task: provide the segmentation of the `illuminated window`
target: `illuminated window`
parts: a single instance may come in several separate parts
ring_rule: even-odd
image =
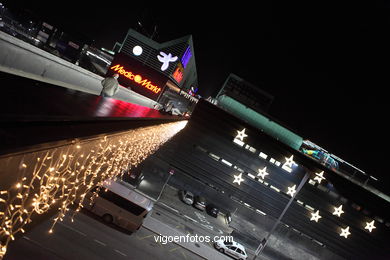
[[[248,176],[253,179],[255,179],[255,176],[249,173],[248,172]]]
[[[259,157],[264,158],[262,159],[267,159],[268,155],[262,152],[260,152]]]
[[[221,162],[224,163],[224,164],[229,166],[229,167],[233,166],[231,165],[233,164],[228,161],[224,159],[222,159]]]
[[[268,215],[266,213],[258,209],[256,209],[256,212],[263,215]]]
[[[232,141],[240,146],[243,146],[244,145],[244,141],[243,143],[242,141],[238,139],[235,139]]]
[[[209,153],[209,157],[210,157],[215,160],[218,161],[219,161],[220,157],[212,153]]]

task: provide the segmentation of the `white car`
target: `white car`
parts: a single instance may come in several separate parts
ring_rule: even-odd
[[[244,246],[238,243],[233,241],[233,242],[221,240],[218,240],[214,242],[214,247],[219,251],[227,255],[231,256],[235,259],[243,260],[247,259],[247,254],[245,250]]]

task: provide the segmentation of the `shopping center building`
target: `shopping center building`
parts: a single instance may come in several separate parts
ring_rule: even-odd
[[[191,34],[175,40],[162,43],[157,42],[130,28],[124,40],[120,45],[118,45],[114,58],[108,68],[107,75],[118,73],[120,76],[118,80],[121,85],[149,98],[161,104],[165,104],[170,101],[182,113],[192,110],[194,105],[199,100],[196,94],[198,87],[198,83],[194,48]]]
[[[355,166],[328,152],[324,148],[305,139],[266,113],[274,98],[236,75],[230,75],[216,97],[213,103],[202,99],[198,103],[186,128],[176,137],[144,163],[146,171],[167,171],[174,168],[175,173],[169,181],[170,185],[204,196],[208,202],[218,205],[224,214],[231,213],[234,237],[248,248],[271,259],[384,259],[389,253],[387,246],[390,236],[389,196],[371,185],[372,177]],[[234,206],[237,202],[241,204],[242,208]]]

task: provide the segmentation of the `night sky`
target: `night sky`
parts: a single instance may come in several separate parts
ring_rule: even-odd
[[[215,95],[229,74],[233,73],[258,86],[275,97],[274,102],[269,111],[270,115],[279,120],[305,138],[310,140],[368,173],[386,184],[390,183],[387,165],[388,151],[387,147],[389,130],[387,123],[389,77],[390,19],[388,4],[378,2],[369,7],[357,4],[353,6],[327,5],[323,2],[313,5],[297,5],[295,1],[288,6],[269,1],[255,1],[257,6],[240,3],[213,6],[196,4],[192,1],[156,5],[131,3],[123,6],[124,1],[112,1],[105,4],[94,2],[86,3],[66,1],[44,4],[37,1],[14,1],[7,1],[28,9],[55,26],[63,27],[65,31],[81,33],[94,40],[94,46],[111,49],[116,41],[122,42],[129,28],[138,29],[137,22],[142,22],[144,32],[151,34],[156,25],[158,34],[154,41],[163,42],[192,34],[194,43],[200,94],[205,97]]]

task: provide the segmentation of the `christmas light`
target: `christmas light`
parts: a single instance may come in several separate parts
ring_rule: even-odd
[[[292,197],[293,197],[296,191],[296,185],[291,186],[293,187],[288,187],[288,189],[287,194],[291,196]]]
[[[342,209],[342,205],[341,205],[337,208],[338,207],[334,207],[334,210],[333,215],[337,215],[339,218],[343,212],[344,214],[344,211]]]
[[[44,214],[54,207],[58,207],[58,212],[48,232],[52,233],[57,222],[63,220],[71,205],[77,205],[76,213],[80,210],[87,193],[95,186],[101,186],[104,180],[121,178],[126,171],[136,166],[153,153],[163,144],[185,127],[187,121],[181,121],[134,129],[105,136],[86,139],[80,142],[53,148],[7,157],[0,158],[0,165],[7,165],[5,174],[15,179],[9,181],[9,189],[2,189],[0,193],[0,260],[6,254],[8,243],[14,239],[16,234],[20,232],[25,232],[25,225],[32,222],[34,217],[38,214]]]
[[[319,215],[319,211],[318,209],[315,213],[311,213],[311,217],[310,221],[313,221],[318,222],[318,220],[322,217]]]
[[[244,179],[242,177],[242,173],[238,174],[240,175],[234,175],[234,179],[233,183],[237,183],[239,186],[243,180],[244,182]]]
[[[283,169],[290,173],[292,172],[292,167],[294,163],[295,165],[295,162],[293,160],[293,156],[292,154],[290,158],[286,157],[285,156],[286,162],[283,164],[282,169]]]
[[[237,137],[236,135],[235,139],[240,139],[242,142],[243,140],[243,139],[249,135],[245,134],[245,129],[246,131],[245,127],[243,130],[239,131],[237,131]]]
[[[258,175],[257,176],[262,178],[263,180],[267,174],[268,176],[269,174],[270,173],[266,172],[267,167],[264,167],[262,170],[258,169]]]
[[[374,226],[374,222],[376,221],[372,220],[371,222],[366,222],[366,225],[365,230],[366,228],[369,232],[373,232],[371,231],[377,227]]]
[[[318,182],[320,184],[322,180],[326,179],[323,177],[324,171],[323,171],[319,173],[315,173],[316,177],[314,177],[314,180]]]
[[[349,226],[348,225],[345,229],[341,228],[341,231],[340,236],[342,236],[346,238],[349,238],[347,237],[351,234],[349,230]]]

